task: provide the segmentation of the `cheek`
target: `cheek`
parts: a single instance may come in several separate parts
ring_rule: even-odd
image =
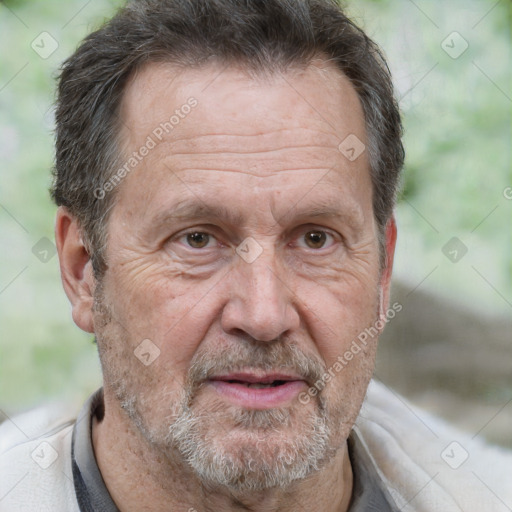
[[[353,279],[344,275],[339,280],[324,284],[320,286],[316,283],[304,283],[298,295],[305,306],[302,310],[302,315],[309,331],[322,358],[329,368],[351,348],[352,342],[360,337],[365,343],[358,355],[366,359],[373,359],[377,337],[363,334],[369,331],[377,320],[379,295],[378,290],[378,276],[365,279]]]
[[[104,386],[121,401],[131,403],[140,418],[154,418],[146,427],[152,429],[154,425],[166,425],[166,419],[183,400],[185,378],[189,356],[186,349],[194,343],[174,343],[169,335],[166,343],[160,343],[158,330],[151,325],[156,323],[157,315],[152,316],[152,305],[132,289],[130,294],[121,294],[122,287],[113,288],[105,286],[105,304],[111,305],[97,308],[95,315],[95,329],[103,372]],[[163,307],[159,313],[166,313]],[[137,325],[130,321],[135,318]],[[113,301],[111,297],[120,297]]]
[[[186,368],[202,340],[218,309],[216,304],[211,303],[211,296],[219,277],[203,280],[194,280],[161,265],[152,265],[144,268],[130,269],[124,267],[123,271],[112,275],[113,304],[115,304],[116,319],[129,333],[130,342],[134,349],[142,340],[149,339],[158,347],[162,364],[173,367],[173,373],[182,366]],[[208,302],[210,307],[204,307]]]

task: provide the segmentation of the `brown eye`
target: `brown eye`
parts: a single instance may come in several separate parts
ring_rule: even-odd
[[[311,231],[305,234],[305,240],[308,247],[314,249],[318,249],[322,248],[325,244],[327,237],[326,233],[322,231]]]
[[[186,235],[187,242],[191,247],[200,249],[206,247],[210,241],[210,237],[207,233],[199,232],[193,232]]]

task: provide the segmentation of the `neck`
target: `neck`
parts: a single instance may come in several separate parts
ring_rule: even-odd
[[[145,510],[157,512],[171,510],[187,512],[240,511],[269,512],[289,512],[297,510],[297,502],[303,510],[321,510],[327,512],[344,512],[348,510],[352,489],[352,472],[346,441],[327,465],[306,479],[295,482],[287,488],[275,488],[236,495],[227,488],[206,488],[183,460],[177,455],[171,460],[146,441],[123,411],[112,402],[105,404],[105,416],[101,422],[93,418],[92,439],[98,465],[108,490],[114,501],[121,512],[128,512]]]

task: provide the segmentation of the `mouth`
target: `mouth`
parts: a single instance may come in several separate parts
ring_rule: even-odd
[[[253,382],[255,383],[233,380],[228,380],[230,381],[226,381],[230,384],[239,384],[245,386],[249,388],[258,389],[273,387],[276,387],[284,384],[289,381],[281,380],[275,380],[271,382],[267,383],[261,382]]]
[[[225,375],[215,376],[209,379],[208,383],[213,387],[218,394],[232,403],[250,409],[263,409],[281,407],[291,402],[307,385],[304,379],[296,375],[277,373],[240,373]]]

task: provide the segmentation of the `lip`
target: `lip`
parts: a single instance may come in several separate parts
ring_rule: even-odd
[[[294,399],[307,385],[305,381],[300,377],[295,375],[279,373],[252,373],[240,373],[211,377],[208,382],[215,390],[219,394],[234,404],[249,409],[264,409],[282,407]],[[281,385],[265,388],[250,388],[242,383],[270,383],[274,381],[284,381]]]

